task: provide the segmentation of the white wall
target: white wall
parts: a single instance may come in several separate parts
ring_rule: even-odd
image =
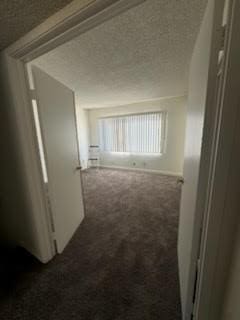
[[[225,201],[224,203],[225,215],[229,224],[223,223],[223,227],[222,237],[225,241],[224,242],[225,247],[221,246],[221,253],[223,250],[227,253],[227,257],[230,256],[230,259],[227,258],[227,263],[229,259],[230,265],[226,271],[226,266],[222,266],[222,263],[219,263],[222,267],[223,270],[219,269],[224,280],[226,276],[226,287],[224,291],[224,300],[222,304],[223,305],[222,320],[240,320],[240,244],[240,202],[239,198],[240,164],[240,128],[239,124],[240,118],[240,107],[236,118],[235,133],[234,135],[235,139],[233,144],[231,147],[231,162],[229,166],[228,185]],[[240,106],[240,97],[238,93],[238,106]],[[236,68],[237,72],[240,68]],[[226,260],[226,255],[224,257]]]
[[[10,70],[11,66],[8,65],[6,57],[4,53],[0,53],[0,94],[1,98],[0,119],[1,124],[0,127],[1,134],[0,135],[1,155],[2,169],[0,175],[0,243],[14,246],[21,245],[41,260],[42,256],[42,242],[38,240],[37,236],[38,228],[32,216],[32,207],[29,200],[29,195],[28,188],[26,184],[25,174],[28,169],[24,164],[21,147],[22,147],[20,136],[20,130],[17,125],[15,109],[16,103],[14,99],[15,92],[9,84]],[[27,141],[25,146],[28,146]]]
[[[167,125],[167,139],[166,152],[162,155],[133,155],[129,156],[116,154],[103,154],[101,157],[101,165],[144,169],[157,170],[178,175],[182,174],[185,131],[186,105],[186,97],[177,97],[173,98],[168,98],[155,101],[149,101],[111,108],[89,109],[89,120],[90,140],[91,144],[99,144],[98,123],[98,118],[108,116],[121,115],[162,110],[167,111],[168,116]]]
[[[222,309],[222,320],[240,320],[240,304],[239,300],[240,294],[240,218],[239,214],[240,210],[239,191],[240,169],[240,127],[238,124],[240,120],[240,112],[238,112],[238,117],[236,121],[235,141],[232,147],[231,163],[229,167],[228,184],[228,189],[225,196],[224,208],[225,210],[224,214],[229,222],[223,223],[222,232],[222,239],[224,239],[224,243],[220,245],[220,249],[219,257],[220,262],[217,264],[222,266],[218,268],[222,279],[225,281],[224,296],[223,302],[220,301]],[[222,257],[220,254],[226,252],[224,258],[228,260],[222,264]]]
[[[229,276],[225,293],[225,297],[223,307],[222,320],[239,320],[240,318],[240,305],[239,301],[240,293],[240,222],[239,224],[236,239],[235,238],[234,251],[232,248],[228,248],[233,251],[231,266],[230,266],[228,274]]]
[[[178,258],[180,286],[182,309],[183,319],[190,319],[192,311],[192,302],[193,286],[195,275],[195,260],[197,254],[199,226],[201,222],[201,211],[196,211],[196,206],[198,199],[198,191],[199,183],[205,183],[205,171],[199,178],[199,171],[203,161],[200,165],[201,157],[203,130],[207,90],[211,43],[212,26],[214,7],[214,1],[209,1],[206,9],[202,23],[195,45],[190,65],[189,80],[189,89],[187,107],[187,121],[186,125],[185,156],[183,174],[186,182],[182,189],[181,197],[180,214],[178,238]]]
[[[0,134],[1,156],[2,169],[0,173],[0,212],[1,210],[0,219],[0,241],[1,245],[6,243],[15,245],[18,237],[18,233],[22,233],[22,225],[18,218],[25,210],[24,203],[21,199],[22,186],[18,167],[19,165],[19,158],[16,151],[16,145],[14,141],[13,125],[11,122],[11,103],[8,88],[8,80],[6,67],[3,54],[0,54],[0,91],[1,97],[0,120]]]
[[[78,133],[79,151],[80,155],[80,159],[81,165],[83,169],[86,169],[88,165],[88,157],[89,137],[89,125],[88,114],[88,110],[81,107],[81,103],[79,98],[76,96],[75,100],[76,106],[77,129]]]

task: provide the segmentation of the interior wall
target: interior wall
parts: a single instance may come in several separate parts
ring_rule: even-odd
[[[221,253],[224,250],[230,254],[230,265],[228,269],[223,269],[221,275],[222,277],[226,277],[226,287],[224,297],[222,317],[221,320],[239,320],[240,316],[240,305],[239,301],[240,293],[240,218],[239,214],[240,210],[239,192],[240,170],[240,128],[239,124],[240,118],[240,109],[238,109],[238,115],[236,119],[235,140],[232,147],[231,163],[230,164],[228,180],[228,191],[226,195],[225,206],[225,214],[229,221],[229,225],[226,232],[223,226],[223,232],[226,248],[221,248]],[[240,107],[240,95],[238,95],[238,104]],[[238,220],[236,224],[236,216]],[[225,228],[226,224],[224,224]]]
[[[201,158],[205,111],[209,70],[211,47],[211,41],[214,6],[214,1],[209,1],[206,10],[198,36],[195,45],[190,65],[189,76],[189,91],[187,109],[187,115],[185,149],[184,151],[185,155],[183,174],[186,182],[183,187],[181,195],[180,214],[178,236],[178,259],[180,287],[183,319],[190,319],[192,311],[192,302],[193,286],[195,275],[195,255],[197,251],[197,235],[199,228],[201,217],[201,211],[196,211],[196,206],[198,199],[198,191],[199,183],[205,183],[204,171],[202,176],[199,176],[199,171],[203,163]]]
[[[239,222],[238,229],[233,248],[234,248],[233,251],[231,265],[228,273],[229,277],[227,283],[227,287],[225,293],[225,297],[223,307],[222,320],[239,320],[240,314],[240,305],[239,301],[240,291],[240,239],[240,220]]]
[[[82,168],[82,169],[86,169],[88,166],[88,159],[89,139],[89,127],[88,110],[81,107],[81,102],[80,100],[77,96],[75,97],[76,109],[77,129],[78,135],[79,151],[80,161]]]
[[[159,111],[167,111],[167,130],[166,137],[167,135],[166,151],[163,155],[135,155],[137,154],[128,155],[113,153],[102,153],[100,163],[102,166],[106,166],[143,169],[156,170],[171,174],[182,175],[183,165],[185,131],[186,109],[186,97],[175,97],[173,98],[168,98],[155,101],[149,101],[111,108],[89,109],[89,119],[90,141],[91,144],[99,144],[98,118],[100,117],[121,115],[146,112]]]
[[[27,199],[26,191],[26,187],[24,179],[23,164],[20,150],[19,149],[20,144],[19,139],[19,128],[17,127],[16,116],[14,109],[14,95],[9,84],[9,72],[5,55],[1,52],[0,57],[0,94],[1,98],[0,119],[0,136],[1,158],[2,169],[0,175],[0,240],[1,245],[14,246],[19,245],[24,247],[37,256],[40,250],[35,235],[36,231],[32,223],[31,213]]]
[[[0,175],[0,212],[1,210],[0,219],[0,241],[1,245],[10,243],[14,244],[16,236],[16,228],[15,219],[11,219],[17,214],[16,209],[12,204],[14,203],[20,210],[21,206],[19,206],[17,194],[18,182],[19,183],[16,162],[14,166],[14,160],[16,157],[14,142],[11,125],[10,124],[10,111],[8,107],[8,103],[6,95],[6,79],[4,79],[6,72],[4,64],[5,63],[3,53],[0,56],[0,91],[1,97],[0,120],[0,135],[1,157],[1,162],[3,170],[1,170]],[[10,223],[9,219],[13,221]]]

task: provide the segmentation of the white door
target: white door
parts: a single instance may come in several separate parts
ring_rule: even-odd
[[[68,88],[38,68],[33,66],[32,68],[37,104],[45,155],[48,179],[48,188],[52,218],[53,220],[54,230],[58,253],[62,252],[83,219],[84,215],[83,197],[81,179],[81,175],[79,169],[79,156],[75,112],[74,93]]]
[[[187,120],[185,148],[183,176],[184,174],[184,183],[182,189],[178,242],[178,255],[181,297],[183,317],[184,320],[190,319],[192,314],[194,285],[199,247],[199,239],[202,223],[203,210],[199,212],[196,210],[198,189],[202,173],[206,175],[206,168],[203,164],[205,160],[201,158],[203,130],[207,130],[205,115],[206,103],[207,97],[215,95],[213,83],[217,80],[217,68],[213,67],[213,63],[217,65],[219,42],[220,37],[216,37],[215,31],[216,27],[216,21],[221,21],[222,9],[223,6],[219,0],[220,8],[217,13],[215,5],[219,1],[209,0],[198,37],[195,46],[190,67],[189,90],[187,116]],[[199,168],[203,168],[201,172]],[[210,108],[214,107],[211,104]]]

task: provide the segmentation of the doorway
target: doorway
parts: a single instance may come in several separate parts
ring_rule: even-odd
[[[152,55],[155,60],[154,65],[161,64],[157,59],[158,51],[135,54],[136,45],[131,45],[121,66],[116,66],[117,56],[112,58],[111,67],[109,67],[111,52],[105,52],[105,81],[112,82],[113,72],[122,74],[120,83],[113,85],[121,88],[121,84],[127,81],[132,81],[131,74],[135,75],[134,83],[140,87],[133,98],[133,83],[124,97],[128,103],[122,106],[117,105],[122,103],[119,99],[121,91],[115,92],[113,88],[99,90],[100,82],[86,84],[91,88],[85,93],[84,75],[78,80],[80,89],[75,94],[75,103],[77,119],[80,156],[80,166],[85,170],[81,173],[85,195],[85,217],[75,236],[80,238],[79,248],[87,247],[90,253],[98,251],[96,259],[89,260],[89,268],[93,263],[100,264],[102,259],[109,262],[110,271],[99,267],[99,272],[107,272],[106,281],[119,283],[119,274],[128,294],[129,308],[121,312],[141,314],[142,299],[146,299],[145,307],[152,310],[154,318],[160,313],[177,318],[181,315],[177,262],[177,239],[180,193],[180,185],[177,180],[182,175],[186,110],[186,97],[183,90],[177,97],[156,97],[148,92],[150,87],[139,80],[138,73],[142,64],[142,75],[146,65],[150,63]],[[86,67],[86,61],[77,56],[82,51],[92,52],[86,44],[85,38],[93,38],[95,44],[99,36],[99,32],[104,35],[110,24],[115,28],[125,20],[129,20],[133,13],[129,11],[115,21],[108,21],[107,26],[102,24],[100,30],[92,30],[64,45],[32,61],[28,65],[33,71],[33,81],[36,87],[32,94],[37,100],[40,118],[43,123],[42,132],[47,160],[58,152],[54,149],[63,141],[56,142],[65,130],[62,122],[54,144],[53,142],[49,148],[46,141],[49,137],[45,131],[52,130],[52,123],[48,124],[50,114],[46,120],[43,113],[46,107],[46,98],[51,98],[47,108],[54,114],[53,118],[60,117],[59,103],[65,101],[62,93],[69,84],[74,82],[74,78],[78,71],[74,73],[74,68],[81,63],[80,68]],[[148,6],[134,8],[135,21],[130,22],[132,26],[137,25],[142,13],[148,11],[149,16],[155,15],[155,20],[151,23],[146,20],[141,29],[149,28],[149,37],[159,24],[157,17],[162,6],[156,5],[153,9],[149,2]],[[99,146],[101,151],[100,164],[96,166],[91,157],[84,158],[91,146]],[[94,108],[83,108],[83,100],[91,99],[99,100],[98,94],[102,96],[98,108],[95,101]],[[54,111],[52,94],[59,85],[58,100]],[[146,77],[151,80],[157,76],[158,72],[151,69]],[[109,293],[110,287],[105,299],[109,296],[116,302],[119,296],[114,292]],[[146,293],[137,298],[138,292],[133,290],[134,284]],[[90,134],[89,141],[84,138],[88,122]],[[72,52],[71,46],[76,47],[75,60],[69,56]],[[164,293],[167,285],[172,286],[167,299]],[[62,200],[72,190],[68,186],[61,198]],[[152,46],[157,49],[160,45],[160,37]],[[145,40],[140,37],[139,49],[143,47]],[[146,282],[146,277],[154,271],[151,281]],[[135,279],[133,272],[134,267],[139,269]],[[69,210],[61,206],[69,219]],[[101,223],[97,224],[100,231],[95,230],[95,225],[100,219]],[[88,256],[85,251],[79,251],[79,255]],[[59,57],[63,57],[63,61],[57,66]],[[115,105],[103,105],[104,100]],[[69,150],[69,142],[65,143],[65,150]],[[64,66],[72,71],[68,72],[63,71]],[[60,77],[55,74],[52,70],[58,70]],[[89,238],[94,230],[95,239]],[[157,287],[162,287],[162,294],[158,292]],[[121,31],[119,38],[123,37],[125,30]],[[133,276],[132,285],[126,288],[130,281]],[[174,84],[165,90],[173,90]],[[133,55],[131,61],[127,60],[129,55]],[[126,65],[131,71],[126,74]],[[119,42],[116,38],[113,48]],[[158,81],[166,82],[160,76]],[[117,37],[116,31],[111,36]],[[92,65],[95,57],[88,64]],[[67,87],[74,92],[74,87]],[[120,307],[125,307],[122,300]],[[141,34],[139,29],[135,35]],[[57,158],[52,166],[56,166]],[[62,228],[67,228],[65,222]],[[176,77],[175,71],[171,76]],[[164,284],[159,281],[162,277]],[[119,262],[123,258],[123,265]],[[130,39],[125,39],[128,44]],[[176,95],[174,90],[171,95]],[[86,234],[84,238],[81,234]]]

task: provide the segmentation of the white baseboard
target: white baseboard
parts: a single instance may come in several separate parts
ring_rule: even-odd
[[[135,168],[129,167],[117,166],[103,165],[98,166],[102,168],[114,169],[118,169],[132,171],[138,171],[151,173],[167,175],[172,176],[182,177],[182,173],[177,172],[165,171],[161,170],[157,170],[141,168]]]

